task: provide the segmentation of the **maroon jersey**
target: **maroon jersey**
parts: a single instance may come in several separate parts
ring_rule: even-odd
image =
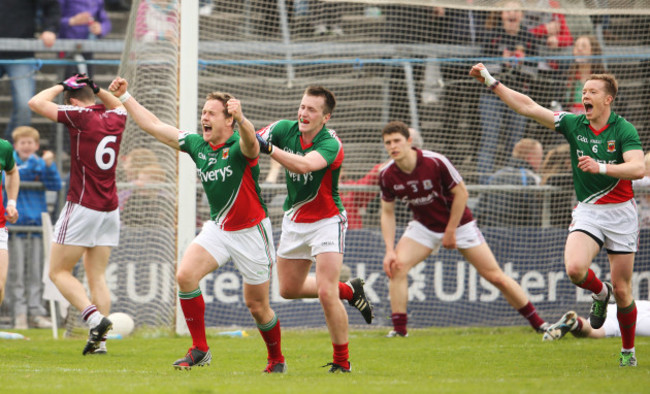
[[[59,105],[58,122],[65,124],[69,130],[71,151],[71,162],[69,186],[67,201],[79,204],[90,209],[107,212],[116,209],[118,205],[115,177],[117,161],[122,136],[125,126],[127,115],[126,110],[107,110],[103,104],[86,107]]]
[[[414,215],[414,219],[422,224],[433,232],[443,233],[449,220],[451,207],[453,200],[453,195],[450,190],[462,181],[461,175],[446,157],[438,153],[413,148],[417,153],[416,167],[412,173],[408,174],[404,172],[396,165],[394,161],[390,161],[380,172],[380,183],[382,199],[387,202],[393,202],[396,198],[405,202]],[[473,220],[471,211],[466,207],[459,225],[465,224]]]

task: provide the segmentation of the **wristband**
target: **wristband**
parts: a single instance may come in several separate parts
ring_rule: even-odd
[[[607,165],[602,163],[598,163],[599,167],[599,173],[602,174],[606,174],[607,172]]]
[[[13,199],[9,199],[7,202],[7,207],[11,206],[16,207],[17,201]]]
[[[125,103],[131,96],[127,90],[125,93],[118,97],[121,103]]]
[[[484,82],[487,87],[491,89],[494,89],[499,83],[500,82],[493,77],[492,77],[487,69],[483,68],[480,72],[481,76],[484,78]]]

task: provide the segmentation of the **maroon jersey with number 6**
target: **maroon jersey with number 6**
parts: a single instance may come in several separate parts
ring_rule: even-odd
[[[108,110],[102,104],[85,107],[80,107],[65,105],[59,106],[58,121],[66,125],[70,135],[70,158],[71,162],[69,186],[67,201],[79,204],[90,209],[107,212],[114,210],[118,207],[118,201],[115,177],[121,139],[125,126],[127,115],[125,109]]]
[[[404,201],[413,213],[416,220],[433,232],[443,233],[449,220],[453,196],[451,190],[462,181],[461,175],[446,157],[434,152],[414,148],[417,153],[417,163],[412,173],[408,174],[401,170],[394,161],[390,161],[380,172],[380,183],[382,199],[387,202],[391,202],[397,199]],[[465,224],[473,220],[472,213],[466,206],[459,225]]]

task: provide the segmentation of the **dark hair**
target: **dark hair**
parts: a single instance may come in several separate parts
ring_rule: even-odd
[[[382,130],[382,136],[390,134],[399,133],[404,136],[408,140],[410,133],[407,125],[400,121],[390,121]]]
[[[587,80],[599,80],[605,82],[605,89],[606,93],[610,95],[615,99],[617,94],[618,88],[618,84],[615,77],[610,74],[592,74]]]
[[[70,104],[70,99],[73,98],[80,101],[85,102],[95,102],[95,95],[91,87],[87,86],[82,87],[82,88],[75,90],[64,91],[64,104]]]
[[[320,97],[324,97],[325,103],[324,114],[331,114],[336,106],[336,99],[333,93],[329,90],[321,86],[309,86],[304,90],[304,95]]]
[[[224,108],[223,112],[225,117],[232,117],[232,115],[228,113],[227,106],[227,102],[235,97],[230,94],[222,92],[210,92],[206,97],[206,101],[212,100],[216,100],[222,103]],[[234,129],[235,123],[234,117],[231,125]]]

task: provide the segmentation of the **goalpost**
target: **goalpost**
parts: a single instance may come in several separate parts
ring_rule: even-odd
[[[636,126],[646,149],[650,123],[648,112],[650,61],[650,7],[646,2],[609,0],[607,8],[598,8],[592,0],[560,0],[560,8],[548,8],[542,0],[521,0],[527,24],[556,22],[571,33],[572,40],[553,47],[547,37],[539,37],[536,50],[506,58],[485,52],[486,43],[511,5],[493,0],[444,0],[435,3],[413,0],[391,1],[215,0],[212,14],[199,16],[197,2],[169,0],[134,0],[119,74],[129,79],[131,94],[163,120],[191,133],[200,130],[199,110],[208,91],[227,91],[242,101],[243,112],[258,129],[280,118],[294,119],[305,86],[319,84],[335,92],[338,104],[328,125],[341,136],[346,155],[340,189],[350,220],[344,261],[352,275],[365,278],[367,295],[375,306],[375,321],[371,327],[391,325],[386,274],[382,273],[383,243],[379,227],[378,187],[362,178],[376,165],[386,160],[379,132],[389,120],[401,120],[421,133],[423,148],[445,154],[459,170],[470,192],[470,205],[501,267],[521,285],[544,319],[555,320],[570,308],[584,314],[590,305],[590,296],[570,283],[564,272],[562,252],[574,197],[562,137],[527,120],[517,125],[495,124],[510,111],[494,119],[487,118],[489,91],[467,75],[471,65],[480,61],[500,69],[495,77],[522,89],[541,105],[565,110],[578,109],[570,81],[588,64],[600,64],[619,79],[619,93],[613,109]],[[210,212],[189,158],[160,144],[129,121],[122,145],[123,154],[143,148],[153,151],[164,178],[143,188],[156,193],[123,215],[121,245],[113,251],[108,277],[113,299],[113,310],[131,313],[138,325],[182,331],[184,322],[176,307],[175,264]],[[409,274],[409,324],[413,326],[526,324],[494,287],[488,283],[455,251],[443,250],[416,267]],[[253,326],[243,299],[241,277],[232,264],[227,264],[201,281],[208,326]],[[538,172],[544,183],[539,186],[491,186],[480,183],[481,178],[509,164],[512,135],[541,141],[545,156],[554,155]],[[273,277],[271,301],[284,327],[325,327],[318,300],[283,300]],[[521,198],[538,199],[534,224],[504,224],[481,218],[480,201],[490,193],[499,207]],[[269,180],[269,158],[260,157],[262,188],[277,242],[281,229],[284,172]],[[648,230],[642,228],[632,288],[636,297],[649,298],[650,264]],[[600,50],[573,55],[573,43],[582,36],[593,36]],[[120,193],[138,195],[143,190],[134,184],[134,172],[124,171],[120,177]],[[593,267],[607,279],[609,268],[605,254],[598,256]],[[404,208],[398,208],[398,237],[411,216]],[[650,207],[648,188],[636,190],[640,208]],[[492,142],[480,142],[488,127],[497,127],[500,137]],[[522,219],[526,213],[517,204],[500,215]],[[357,311],[348,309],[351,324],[366,326]],[[153,15],[137,14],[142,3],[155,4]],[[480,164],[487,152],[495,158],[491,169]],[[649,212],[645,210],[643,226],[650,225]]]

